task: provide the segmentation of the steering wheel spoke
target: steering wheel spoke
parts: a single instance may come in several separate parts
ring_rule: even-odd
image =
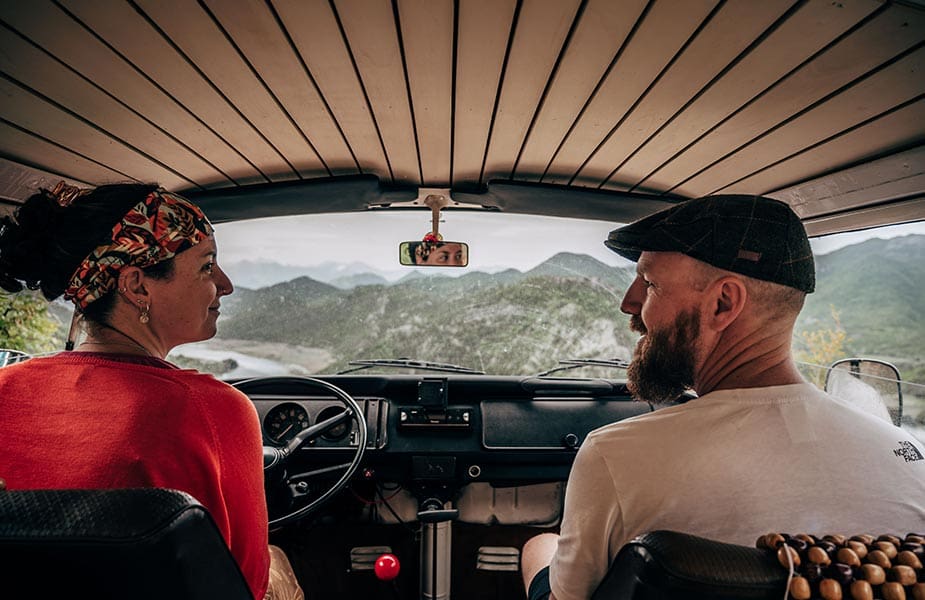
[[[286,514],[269,520],[270,527],[277,527],[305,517],[345,487],[359,466],[366,448],[367,430],[364,412],[354,398],[340,388],[322,380],[307,377],[288,376],[284,377],[259,377],[235,383],[234,387],[245,393],[256,393],[275,386],[306,386],[316,392],[320,389],[333,396],[344,405],[344,410],[303,430],[283,447],[264,446],[264,468],[268,485],[285,485],[285,492],[293,500],[299,500],[306,496],[316,496],[299,507],[288,508]],[[277,472],[282,470],[298,448],[344,422],[350,420],[355,423],[356,443],[353,456],[349,462],[298,473],[289,477],[275,478],[270,476],[270,471]],[[336,481],[320,494],[297,492],[297,488],[307,490],[316,487],[307,485],[310,478],[319,480],[340,470],[344,471]]]

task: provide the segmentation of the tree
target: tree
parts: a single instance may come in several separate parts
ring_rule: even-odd
[[[824,388],[827,370],[826,368],[837,360],[847,357],[845,346],[849,340],[847,333],[841,325],[839,314],[833,305],[830,305],[830,312],[834,322],[834,328],[804,331],[799,334],[804,347],[796,353],[796,359],[804,375],[819,388]]]
[[[15,294],[0,293],[0,348],[21,350],[31,354],[54,350],[55,346],[54,335],[58,328],[58,322],[48,313],[48,303],[36,295],[22,292]]]

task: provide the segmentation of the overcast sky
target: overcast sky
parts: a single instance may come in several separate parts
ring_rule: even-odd
[[[381,270],[397,269],[398,242],[421,239],[431,228],[430,214],[422,211],[374,211],[366,213],[310,215],[226,223],[216,226],[220,260],[226,264],[248,261],[271,261],[292,266],[311,266],[331,261],[340,263],[361,262]],[[558,252],[565,251],[588,254],[610,265],[625,266],[629,263],[604,247],[603,240],[619,223],[510,214],[447,211],[439,228],[445,240],[462,241],[469,243],[470,270],[494,271],[503,268],[530,269]],[[886,238],[910,234],[925,234],[925,223],[920,222],[852,233],[828,236],[812,240],[814,252],[822,254],[874,237]]]

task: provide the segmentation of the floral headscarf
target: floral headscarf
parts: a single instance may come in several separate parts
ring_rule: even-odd
[[[127,265],[144,268],[169,259],[199,243],[213,234],[213,229],[201,209],[180,196],[159,189],[152,192],[134,207],[113,227],[111,241],[97,247],[83,261],[72,276],[64,295],[66,299],[72,300],[81,310],[116,287],[120,270]]]

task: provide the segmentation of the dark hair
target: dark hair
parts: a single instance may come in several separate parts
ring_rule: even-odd
[[[55,196],[48,190],[41,190],[27,199],[12,216],[0,217],[0,287],[11,292],[18,292],[24,287],[40,291],[47,300],[54,300],[63,294],[77,268],[93,249],[109,240],[113,228],[130,210],[159,186],[151,184],[115,184],[100,186],[86,194],[79,196],[68,206],[61,206]],[[85,318],[99,322],[106,322],[113,306],[113,294],[108,294],[89,305],[84,311]],[[168,260],[143,270],[154,278],[169,278],[173,271],[173,260]]]

